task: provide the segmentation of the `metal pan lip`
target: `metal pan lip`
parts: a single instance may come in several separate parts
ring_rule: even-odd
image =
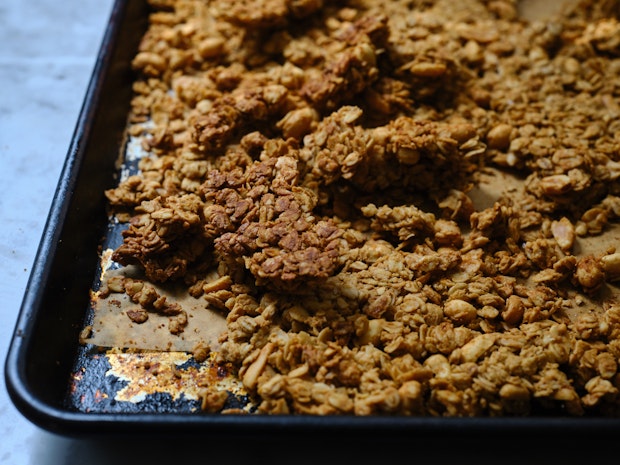
[[[559,434],[566,438],[574,437],[602,439],[617,435],[620,424],[616,419],[594,418],[568,419],[563,417],[479,418],[378,416],[364,417],[355,416],[261,415],[183,414],[164,413],[115,414],[70,412],[50,406],[31,395],[28,390],[13,386],[15,390],[12,395],[17,407],[31,422],[52,433],[69,437],[88,438],[122,435],[128,433],[135,435],[171,434],[187,436],[208,434],[214,437],[256,438],[277,436],[282,438],[311,433],[315,437],[333,438],[334,434],[344,437],[362,438],[369,435],[376,439],[405,439],[413,436],[442,437],[446,435],[457,435],[463,438],[480,436],[501,438],[508,434],[535,437]]]
[[[135,413],[119,414],[74,412],[48,403],[35,394],[28,380],[26,366],[33,327],[43,303],[42,289],[50,276],[51,260],[61,239],[60,231],[67,214],[66,199],[72,195],[80,166],[85,155],[85,148],[101,98],[104,77],[112,65],[112,51],[117,44],[119,31],[122,25],[121,18],[127,10],[130,0],[115,0],[76,125],[37,251],[5,362],[5,381],[9,396],[16,407],[27,419],[43,429],[56,434],[78,437],[87,437],[128,433],[203,434],[207,432],[219,435],[249,436],[294,435],[301,433],[330,436],[335,434],[371,435],[375,437],[395,437],[414,434],[433,435],[457,434],[462,435],[504,435],[508,433],[539,435],[556,434],[603,437],[620,431],[620,419],[610,418],[525,417],[513,418],[499,417],[489,418],[469,417],[465,418],[384,416],[357,417],[353,416],[265,415],[242,415],[159,413]]]

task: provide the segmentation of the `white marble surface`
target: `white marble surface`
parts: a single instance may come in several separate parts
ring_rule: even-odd
[[[110,12],[114,0],[1,0],[0,5],[0,167],[0,183],[3,193],[0,197],[0,254],[4,275],[0,282],[0,359],[3,363],[51,201]],[[132,438],[109,440],[84,440],[62,437],[43,431],[20,415],[7,396],[3,376],[0,380],[0,465],[44,465],[148,463],[154,465],[178,461],[210,463],[326,463],[388,463],[394,461],[393,447],[387,444],[349,442],[339,448],[316,444],[308,437],[294,443],[277,441],[250,443],[238,448],[235,442],[210,441],[191,442],[182,446],[181,453],[172,443],[139,440],[136,444]],[[509,454],[493,448],[483,439],[467,448],[452,447],[454,438],[445,437],[445,444],[415,442],[410,445],[400,443],[414,458],[441,463],[523,463],[523,457],[528,456],[527,463],[579,463],[584,457],[595,458],[585,447],[573,443],[567,455],[567,444],[530,454],[527,444],[521,443],[516,438]]]
[[[0,357],[3,363],[44,224],[97,52],[112,5],[112,0],[78,0],[60,2],[47,0],[1,0],[0,5],[0,166],[0,183],[3,193],[0,197],[0,256],[4,275],[0,282]],[[43,432],[23,418],[8,399],[3,376],[0,380],[0,464],[72,464],[74,442]]]

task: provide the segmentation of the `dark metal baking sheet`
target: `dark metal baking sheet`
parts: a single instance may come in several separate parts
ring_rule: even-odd
[[[120,233],[108,222],[103,191],[117,184],[119,154],[122,150],[133,77],[130,64],[147,25],[148,6],[145,0],[116,0],[61,175],[24,297],[5,365],[6,382],[10,397],[21,413],[36,425],[55,433],[73,436],[132,433],[158,433],[268,436],[304,433],[329,437],[332,433],[392,437],[416,435],[440,436],[451,433],[460,435],[493,434],[502,436],[508,433],[597,435],[612,434],[620,430],[620,418],[568,418],[561,416],[515,418],[345,417],[287,416],[270,416],[246,414],[203,414],[194,400],[175,400],[164,394],[153,395],[139,403],[118,403],[108,394],[118,390],[123,381],[107,376],[107,359],[94,349],[79,345],[79,335],[92,312],[89,293],[99,275],[102,240],[110,245]],[[242,398],[231,399],[231,407],[243,402]]]

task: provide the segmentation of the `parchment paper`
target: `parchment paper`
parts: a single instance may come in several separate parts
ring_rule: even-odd
[[[148,283],[154,286],[159,294],[165,296],[170,301],[178,303],[187,314],[188,324],[180,334],[172,334],[168,328],[170,317],[149,311],[149,318],[143,323],[135,323],[126,314],[129,309],[136,307],[127,294],[121,293],[112,293],[103,298],[96,294],[93,297],[95,310],[91,334],[84,342],[104,347],[130,348],[166,351],[192,351],[199,345],[207,346],[212,350],[217,350],[220,344],[218,338],[226,329],[225,316],[220,312],[209,307],[205,300],[192,297],[183,286],[164,287]],[[120,269],[104,271],[102,282],[104,286],[106,281],[114,276],[140,277],[132,266]]]

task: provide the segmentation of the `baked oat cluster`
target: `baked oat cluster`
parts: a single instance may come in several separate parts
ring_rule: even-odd
[[[614,284],[620,277],[620,252],[611,244],[598,253],[583,253],[580,241],[607,233],[620,215],[620,1],[581,1],[552,19],[526,21],[519,18],[517,0],[338,0],[151,0],[150,24],[132,64],[137,72],[128,134],[140,139],[148,155],[139,161],[140,173],[125,178],[106,194],[115,215],[129,225],[112,259],[123,265],[138,265],[152,283],[185,282],[193,296],[227,315],[227,328],[217,357],[237,367],[239,377],[263,414],[389,414],[445,416],[618,415],[620,403],[620,306]],[[516,180],[515,188],[501,191],[484,206],[474,201],[473,192],[490,173]]]

